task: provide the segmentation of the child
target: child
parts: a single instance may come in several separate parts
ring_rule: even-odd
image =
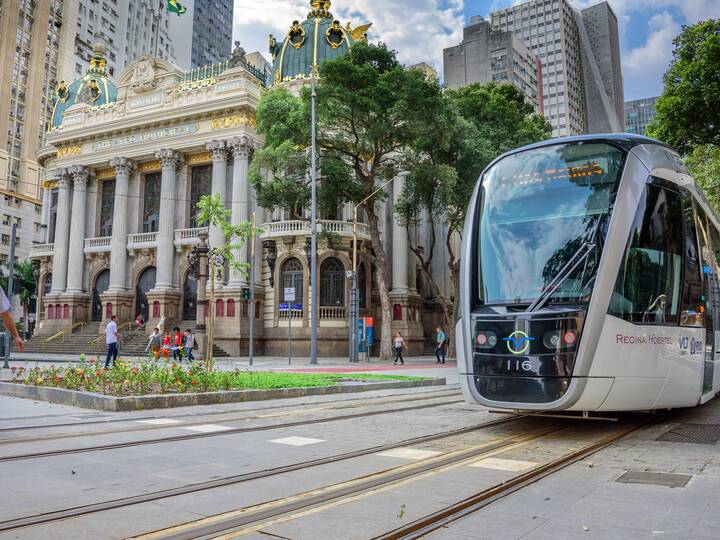
[[[152,333],[150,337],[150,349],[156,357],[159,350],[160,350],[161,344],[161,339],[160,332],[159,328],[155,328]]]

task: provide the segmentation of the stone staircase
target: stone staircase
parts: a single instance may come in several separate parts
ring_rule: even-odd
[[[93,322],[71,333],[66,334],[49,342],[47,340],[49,336],[34,336],[26,342],[26,353],[36,353],[78,355],[83,354],[101,357],[105,355],[107,350],[104,334],[100,334],[100,323]],[[145,351],[149,341],[150,330],[143,328],[137,331],[134,325],[130,328],[121,328],[122,340],[120,350],[120,356],[145,357],[149,353]],[[229,356],[223,349],[214,345],[214,358],[224,358]],[[188,328],[187,323],[183,323],[183,330]],[[194,325],[190,325],[189,328],[195,331]],[[169,324],[170,329],[175,325]]]

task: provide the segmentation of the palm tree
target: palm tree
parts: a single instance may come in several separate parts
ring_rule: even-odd
[[[29,307],[31,299],[36,297],[37,289],[36,277],[32,263],[28,260],[16,262],[14,269],[15,279],[16,281],[15,290],[19,292],[21,302],[23,310],[23,328],[26,336],[29,329]]]

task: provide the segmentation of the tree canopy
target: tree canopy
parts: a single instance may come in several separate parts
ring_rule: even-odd
[[[672,63],[664,77],[664,92],[656,104],[657,116],[647,133],[677,148],[684,153],[690,153],[694,147],[705,144],[720,145],[720,19],[711,19],[684,28],[682,33],[673,40],[675,46]]]

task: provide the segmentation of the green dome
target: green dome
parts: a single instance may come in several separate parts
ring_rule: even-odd
[[[96,44],[93,48],[93,55],[90,61],[90,66],[84,76],[67,85],[62,80],[58,86],[54,97],[54,105],[51,124],[51,128],[61,128],[64,113],[72,106],[79,103],[83,103],[93,107],[105,105],[115,102],[118,94],[116,86],[109,78],[106,69],[106,61],[104,57],[104,47]]]
[[[348,53],[353,44],[358,41],[366,41],[370,23],[352,30],[349,24],[344,28],[339,21],[335,20],[329,10],[331,2],[327,0],[312,0],[310,13],[304,22],[294,21],[287,35],[280,44],[270,35],[270,52],[273,58],[273,81],[275,85],[294,80],[311,78],[313,65],[316,69],[326,60],[333,59]]]

